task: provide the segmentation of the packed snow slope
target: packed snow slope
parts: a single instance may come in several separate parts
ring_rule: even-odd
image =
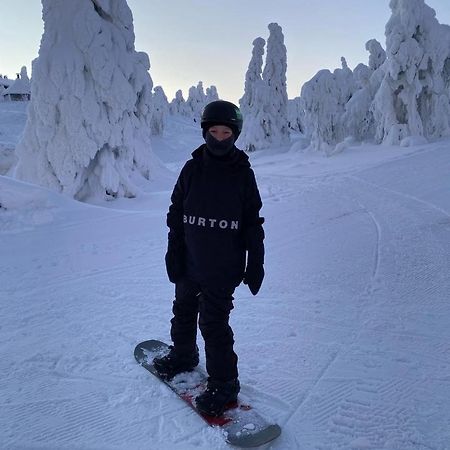
[[[260,294],[254,298],[244,285],[237,289],[232,319],[239,362],[242,396],[261,412],[281,425],[284,433],[269,448],[280,450],[350,450],[355,449],[450,450],[450,200],[449,191],[450,141],[415,147],[355,147],[331,158],[288,152],[260,152],[251,156],[264,202],[266,238],[266,279]],[[139,341],[154,338],[168,341],[173,287],[166,278],[164,263],[166,236],[165,216],[172,186],[151,190],[138,199],[100,205],[80,204],[53,192],[3,176],[0,180],[0,284],[1,306],[0,341],[0,448],[9,450],[40,449],[150,449],[154,450],[227,449],[219,430],[209,428],[198,416],[133,360],[133,348]],[[199,140],[197,133],[175,133],[153,142],[161,158],[176,173]],[[181,124],[173,124],[172,130],[184,129]]]

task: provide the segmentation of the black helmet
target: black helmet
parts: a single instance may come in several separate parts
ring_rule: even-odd
[[[239,108],[234,104],[230,102],[221,100],[217,100],[206,105],[202,113],[201,120],[201,126],[203,130],[203,136],[205,136],[206,132],[211,126],[220,124],[228,126],[232,129],[236,140],[237,139],[242,129],[243,121],[242,115]]]

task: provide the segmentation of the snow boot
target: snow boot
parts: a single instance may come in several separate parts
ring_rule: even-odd
[[[240,384],[237,378],[226,382],[213,380],[209,377],[206,390],[195,399],[197,408],[200,412],[210,416],[217,417],[221,416],[227,408],[231,407],[237,403],[237,397],[240,390]]]
[[[173,346],[169,346],[170,350],[167,355],[160,357],[155,357],[153,360],[153,365],[161,378],[165,380],[170,380],[180,373],[192,371],[199,363],[199,358],[198,347],[194,352],[186,353],[177,351]]]

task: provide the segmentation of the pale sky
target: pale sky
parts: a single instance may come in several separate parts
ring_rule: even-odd
[[[390,16],[389,0],[285,0],[230,0],[226,1],[196,0],[127,0],[133,14],[136,39],[135,49],[149,54],[151,65],[150,73],[155,86],[161,84],[170,102],[177,89],[182,89],[186,99],[189,87],[203,81],[204,87],[215,85],[221,98],[237,102],[243,93],[245,75],[251,56],[253,40],[258,37],[268,38],[269,32],[267,27],[270,22],[276,22],[282,27],[287,49],[288,64],[287,79],[289,99],[298,96],[302,85],[321,69],[334,69],[340,67],[340,57],[344,55],[350,68],[354,68],[360,62],[367,64],[368,54],[365,49],[365,42],[375,37],[385,47],[384,28]],[[24,64],[31,73],[31,62],[38,54],[43,27],[40,0],[0,0],[0,73],[13,78]],[[427,4],[436,10],[437,19],[442,23],[450,24],[450,0],[426,0]]]

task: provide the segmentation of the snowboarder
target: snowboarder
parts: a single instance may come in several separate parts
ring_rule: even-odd
[[[264,231],[262,226],[264,219],[259,214],[262,204],[254,174],[247,155],[236,147],[235,143],[242,129],[242,116],[238,107],[230,102],[219,100],[210,103],[204,108],[201,119],[201,127],[205,143],[195,150],[182,169],[172,194],[167,220],[169,229],[168,248],[165,259],[169,280],[175,284],[175,299],[173,303],[173,317],[171,321],[171,337],[173,344],[168,355],[153,359],[154,366],[162,378],[169,379],[180,373],[193,370],[199,364],[199,355],[196,343],[197,321],[205,343],[206,367],[209,376],[206,390],[196,398],[197,408],[203,413],[214,416],[221,416],[228,404],[236,402],[240,388],[237,364],[238,358],[233,348],[234,336],[229,323],[229,316],[233,306],[233,294],[236,287],[243,281],[254,295],[258,293],[264,277]]]

